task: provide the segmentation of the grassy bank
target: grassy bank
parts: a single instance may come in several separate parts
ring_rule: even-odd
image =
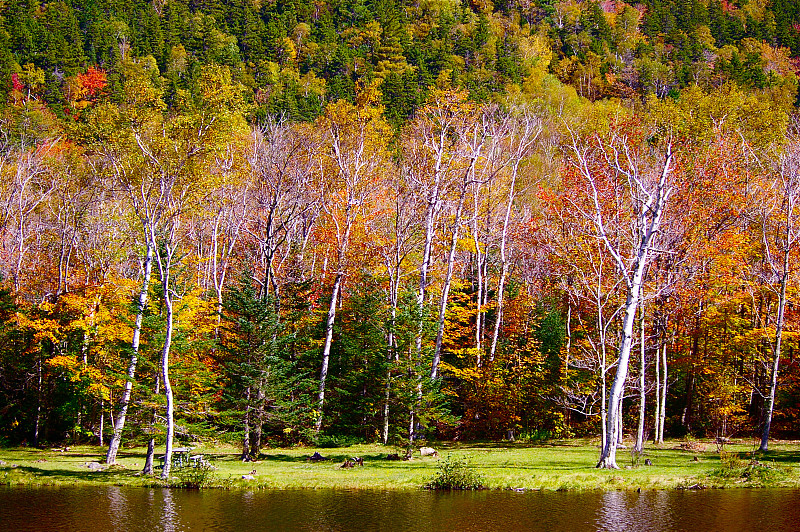
[[[485,487],[492,489],[557,490],[673,489],[690,488],[785,486],[800,487],[800,442],[776,442],[769,453],[753,455],[753,444],[742,442],[727,445],[723,454],[711,443],[673,441],[660,446],[647,445],[644,455],[636,460],[626,448],[618,450],[618,464],[623,468],[616,471],[594,469],[598,453],[596,441],[568,440],[536,445],[512,443],[460,444],[438,444],[439,458],[414,456],[411,461],[391,461],[384,458],[397,449],[375,445],[362,445],[332,449],[299,448],[265,449],[261,461],[242,464],[235,448],[198,445],[192,454],[202,454],[215,466],[203,483],[209,487],[257,489],[323,488],[346,489],[418,489],[432,479],[445,457],[465,460],[481,478]],[[103,485],[162,486],[160,479],[138,474],[144,462],[145,448],[123,449],[117,466],[96,470],[105,450],[95,446],[75,446],[64,452],[50,449],[10,448],[0,450],[0,485]],[[365,466],[345,469],[340,467],[345,458],[362,456]],[[187,473],[179,470],[169,484],[176,485],[187,480]],[[307,460],[317,450],[327,461],[314,462]],[[254,470],[254,479],[241,479]],[[648,458],[653,466],[643,465]]]

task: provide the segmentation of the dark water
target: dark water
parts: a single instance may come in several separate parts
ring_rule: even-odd
[[[0,488],[0,531],[182,531],[186,530],[367,531],[517,531],[525,530],[562,531],[604,530],[613,531],[759,531],[800,530],[800,490],[715,490],[692,492],[665,491],[584,493],[539,493],[483,492],[451,493],[309,490],[285,491],[192,491],[104,487],[100,488]]]

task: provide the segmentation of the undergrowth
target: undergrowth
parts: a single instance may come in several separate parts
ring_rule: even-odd
[[[754,457],[747,459],[735,453],[723,451],[720,454],[720,467],[712,472],[710,476],[717,479],[742,483],[746,482],[763,486],[773,485],[788,479],[791,473],[791,468],[773,463],[762,463]]]
[[[195,464],[190,464],[173,470],[174,474],[175,480],[170,482],[170,487],[174,487],[188,489],[198,489],[210,486],[215,483],[216,478],[213,472],[216,468],[206,460]]]
[[[476,490],[484,488],[484,480],[464,458],[455,458],[449,455],[444,460],[440,460],[437,465],[437,469],[432,480],[425,485],[425,489],[438,490]]]

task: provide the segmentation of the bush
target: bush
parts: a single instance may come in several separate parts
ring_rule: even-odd
[[[543,429],[534,429],[524,433],[519,437],[519,441],[526,443],[538,443],[543,442],[552,438],[550,431]]]
[[[449,455],[445,459],[439,461],[436,473],[431,481],[425,485],[425,489],[438,490],[475,490],[483,488],[483,480],[480,476],[464,458],[454,458]]]
[[[213,471],[216,469],[212,464],[206,461],[202,461],[174,469],[174,475],[177,480],[170,485],[173,487],[191,489],[197,489],[205,487],[212,483],[214,479]]]
[[[792,469],[780,466],[774,463],[770,464],[762,463],[755,459],[747,460],[740,457],[735,453],[731,453],[723,451],[720,454],[720,468],[713,472],[712,476],[722,479],[733,479],[762,485],[766,485],[780,482],[787,479]]]

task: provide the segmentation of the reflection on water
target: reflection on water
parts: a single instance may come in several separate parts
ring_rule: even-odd
[[[670,492],[661,491],[644,494],[633,492],[613,491],[603,493],[598,511],[597,526],[600,530],[615,531],[622,531],[631,530],[631,524],[636,524],[635,529],[641,531],[674,530],[673,522],[670,511]]]
[[[715,490],[696,492],[675,491],[563,493],[522,493],[489,491],[458,493],[308,490],[284,491],[194,491],[126,488],[117,486],[98,488],[0,488],[0,530],[17,532],[36,530],[101,532],[110,531],[276,530],[285,531],[515,531],[519,530],[568,531],[700,531],[800,530],[800,490]]]
[[[163,497],[163,508],[161,522],[164,532],[176,532],[179,528],[180,518],[176,509],[175,503],[173,499],[173,490],[164,490]]]
[[[125,490],[117,486],[113,486],[108,488],[107,489],[108,508],[107,513],[114,528],[122,529],[124,525],[123,518],[129,514],[126,498]]]

